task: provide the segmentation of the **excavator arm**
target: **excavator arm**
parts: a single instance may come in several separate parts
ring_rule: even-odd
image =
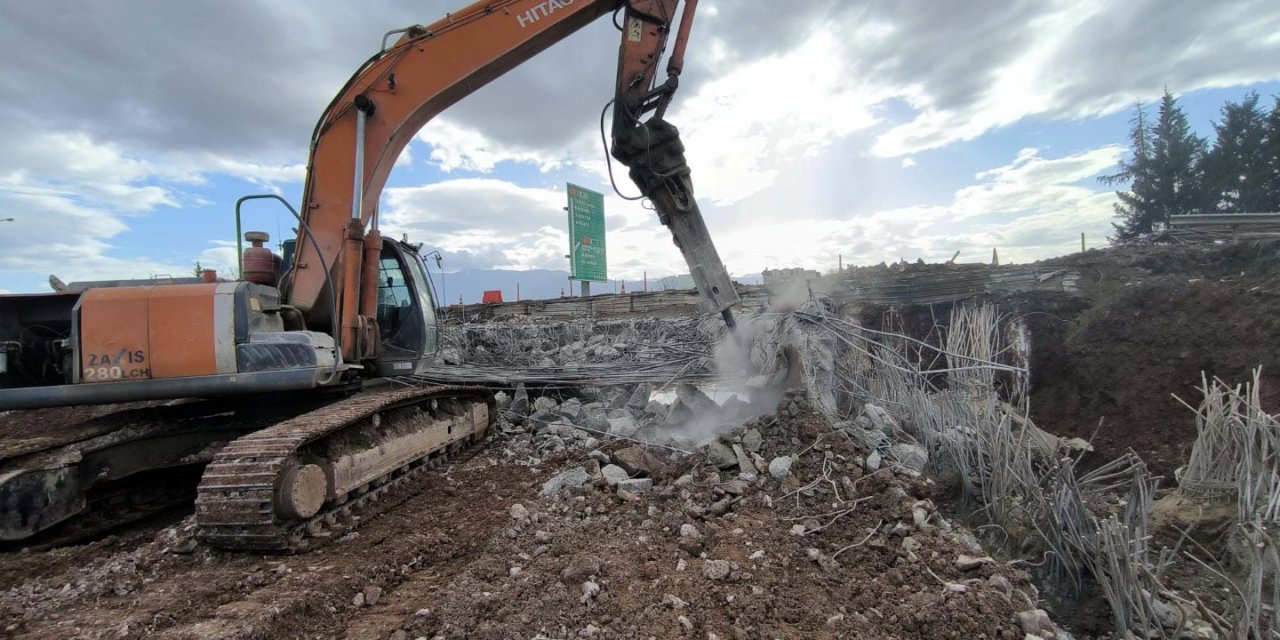
[[[661,118],[676,88],[696,0],[687,0],[681,9],[680,0],[482,0],[433,24],[388,32],[382,49],[359,68],[321,116],[312,139],[301,213],[310,235],[300,229],[297,254],[285,292],[286,302],[301,311],[309,326],[327,329],[335,312],[340,318],[339,342],[346,362],[376,358],[379,342],[374,310],[380,246],[377,215],[378,199],[397,157],[417,132],[435,115],[499,76],[600,17],[612,13],[622,18],[617,85],[614,98],[613,155],[626,165],[643,195],[652,201],[661,221],[669,226],[702,293],[723,313],[738,299],[701,219],[677,131]],[[654,86],[658,64],[679,15],[683,15],[664,83]],[[324,289],[331,280],[338,309],[331,309]],[[398,35],[396,42],[387,47],[386,39]],[[332,270],[327,279],[322,264]]]
[[[671,230],[674,242],[681,251],[700,294],[721,314],[730,330],[736,326],[730,309],[739,299],[709,234],[695,199],[690,169],[684,155],[684,148],[677,129],[663,118],[678,85],[697,0],[686,0],[672,52],[668,60],[666,81],[653,87],[658,57],[665,46],[666,35],[672,27],[676,0],[633,0],[627,3],[619,61],[617,87],[613,104],[612,156],[630,168],[630,177],[654,206],[660,221]]]

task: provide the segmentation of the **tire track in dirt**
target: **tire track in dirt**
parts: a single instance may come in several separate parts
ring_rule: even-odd
[[[173,530],[164,530],[155,540],[134,548],[79,548],[50,552],[79,558],[62,571],[42,574],[4,596],[9,638],[197,638],[334,637],[357,608],[352,597],[369,585],[389,590],[416,571],[466,555],[505,519],[505,507],[513,493],[526,491],[522,482],[532,474],[521,467],[497,466],[491,459],[479,455],[431,477],[421,491],[342,538],[314,552],[297,556],[265,556],[218,552],[203,547],[188,555],[173,553]],[[36,563],[24,557],[5,570],[11,573]],[[83,591],[75,585],[94,583]]]

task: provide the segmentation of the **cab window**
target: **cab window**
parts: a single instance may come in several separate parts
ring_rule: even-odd
[[[409,323],[413,312],[413,296],[396,256],[387,256],[380,259],[380,277],[378,295],[377,318],[382,340],[387,341],[397,335],[403,327]]]

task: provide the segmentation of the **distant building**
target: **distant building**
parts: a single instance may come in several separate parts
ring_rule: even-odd
[[[656,286],[651,285],[651,289],[656,290],[673,290],[694,289],[696,285],[690,274],[682,274],[681,275],[667,276],[661,278],[656,281]]]
[[[763,281],[766,286],[784,283],[792,281],[802,281],[820,278],[821,274],[818,271],[800,268],[785,268],[781,269],[765,269],[762,273]]]

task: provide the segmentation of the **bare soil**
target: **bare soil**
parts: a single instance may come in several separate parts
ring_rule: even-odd
[[[863,475],[862,451],[820,417],[806,414],[791,420],[761,420],[762,456],[800,454],[785,482],[763,476],[749,483],[702,463],[700,455],[667,460],[662,482],[651,491],[631,495],[593,484],[541,497],[542,482],[562,468],[588,462],[582,451],[532,469],[502,457],[503,443],[491,443],[471,458],[433,477],[419,494],[315,552],[296,556],[253,556],[192,546],[190,521],[114,536],[94,543],[39,553],[0,555],[0,628],[12,638],[530,638],[605,637],[830,638],[1023,638],[1016,612],[1035,608],[1036,597],[1025,573],[991,561],[967,570],[956,565],[960,555],[983,555],[971,536],[932,513],[929,482],[887,470]],[[703,539],[695,549],[680,534],[683,525],[694,526]],[[928,523],[913,526],[912,507],[930,509]],[[689,481],[678,486],[670,479],[686,474]],[[804,536],[791,533],[796,524],[806,525]]]
[[[1268,280],[1202,281],[1141,286],[1120,292],[1093,315],[1085,314],[1060,345],[1041,340],[1035,347],[1058,352],[1041,356],[1033,370],[1036,382],[1032,397],[1032,415],[1040,427],[1059,435],[1093,438],[1095,462],[1113,459],[1132,448],[1171,486],[1175,469],[1186,462],[1195,436],[1194,413],[1176,400],[1175,395],[1195,407],[1200,403],[1201,372],[1236,385],[1251,380],[1251,370],[1261,365],[1264,408],[1271,412],[1280,411],[1280,352],[1272,347],[1272,336],[1280,335],[1280,282]]]
[[[738,475],[708,466],[699,455],[671,459],[652,491],[631,495],[593,484],[542,497],[543,482],[566,467],[590,466],[581,450],[528,467],[503,451],[511,442],[494,442],[431,478],[419,493],[340,540],[302,556],[264,556],[226,553],[195,545],[189,520],[154,519],[92,543],[41,552],[0,553],[0,636],[11,638],[672,638],[1023,638],[1019,614],[1042,606],[1026,573],[994,560],[967,570],[956,564],[961,555],[984,556],[972,535],[933,512],[931,483],[904,473],[864,471],[864,453],[815,415],[758,421],[764,458],[797,455],[790,478],[736,481]],[[1038,425],[1054,434],[1092,438],[1096,451],[1085,460],[1108,461],[1132,447],[1171,486],[1173,470],[1184,462],[1194,435],[1193,414],[1170,396],[1197,403],[1200,370],[1230,382],[1244,382],[1254,366],[1263,365],[1264,405],[1280,412],[1280,354],[1270,344],[1280,328],[1280,288],[1273,246],[1204,251],[1191,249],[1091,252],[1070,262],[1092,274],[1085,299],[1069,303],[1034,299],[1009,309],[1027,318],[1034,342],[1032,413]],[[1173,565],[1167,580],[1200,591],[1216,609],[1226,586],[1189,563]],[[1180,527],[1158,527],[1156,544],[1205,546],[1205,555],[1228,559],[1221,531],[1204,530],[1185,541]],[[1077,637],[1103,637],[1109,629],[1107,608],[1096,598],[1069,612]],[[90,417],[78,410],[54,410],[43,419],[14,423],[32,437]],[[908,329],[925,336],[945,309],[918,309],[904,314]],[[703,537],[697,546],[680,536],[687,524]],[[915,508],[929,512],[925,526],[916,525]]]

